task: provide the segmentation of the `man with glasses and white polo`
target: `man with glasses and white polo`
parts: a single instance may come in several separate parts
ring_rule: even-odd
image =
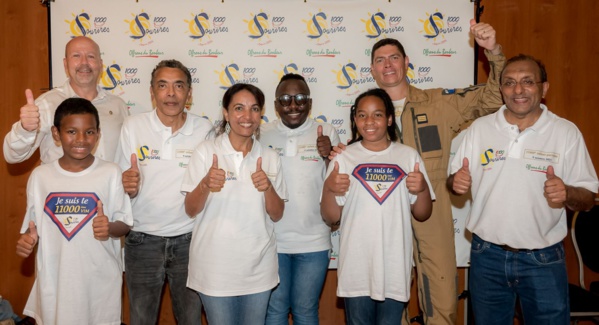
[[[260,142],[276,150],[281,157],[285,181],[291,194],[282,219],[275,224],[277,244],[280,282],[271,295],[265,324],[288,324],[288,316],[291,312],[294,325],[311,324],[318,324],[318,315],[319,297],[322,290],[329,263],[329,253],[331,248],[330,229],[323,221],[320,212],[320,196],[322,189],[331,146],[339,144],[339,138],[334,127],[328,123],[317,122],[309,117],[312,103],[310,96],[310,90],[304,78],[297,74],[287,74],[282,77],[275,91],[275,108],[280,118],[261,127]]]
[[[451,164],[452,175],[447,180],[448,188],[458,194],[466,194],[470,188],[473,197],[471,210],[466,222],[466,228],[472,232],[470,291],[475,323],[488,325],[513,324],[515,305],[518,297],[525,324],[569,324],[568,281],[563,242],[567,232],[566,207],[573,211],[588,210],[593,206],[599,183],[582,135],[574,124],[556,115],[541,103],[549,87],[546,70],[542,63],[530,56],[521,54],[508,60],[501,74],[500,87],[505,104],[496,113],[477,119],[466,131],[464,138]]]

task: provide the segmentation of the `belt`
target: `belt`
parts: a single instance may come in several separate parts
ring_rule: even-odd
[[[514,248],[510,246],[506,245],[495,245],[506,251],[513,252],[513,253],[526,252],[533,252],[539,250],[537,249],[522,249]]]

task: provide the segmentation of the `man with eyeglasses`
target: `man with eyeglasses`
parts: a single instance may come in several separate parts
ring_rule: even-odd
[[[581,133],[574,124],[552,113],[541,102],[549,87],[545,66],[533,57],[521,54],[508,60],[501,74],[501,90],[505,104],[495,113],[476,120],[465,132],[465,136],[451,164],[452,174],[446,183],[456,194],[464,194],[470,189],[473,197],[472,208],[465,225],[473,234],[471,254],[470,295],[476,324],[513,324],[515,302],[518,297],[525,324],[569,324],[568,282],[562,241],[567,234],[566,207],[574,211],[587,210],[593,206],[599,182]]]
[[[275,108],[280,118],[261,127],[260,142],[276,150],[282,158],[284,177],[290,193],[293,193],[286,204],[283,218],[275,224],[278,255],[280,284],[272,291],[265,324],[288,324],[288,316],[291,311],[294,325],[313,325],[319,323],[318,314],[319,297],[323,286],[329,263],[329,252],[332,247],[330,236],[331,229],[324,223],[320,214],[320,198],[331,146],[339,144],[339,138],[334,127],[330,124],[314,121],[310,116],[312,101],[309,88],[304,78],[297,74],[287,74],[282,77],[275,91]]]

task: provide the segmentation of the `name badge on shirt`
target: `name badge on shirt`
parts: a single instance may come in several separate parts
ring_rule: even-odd
[[[538,161],[548,162],[552,164],[558,164],[560,155],[557,153],[545,152],[536,150],[526,149],[524,153],[524,158],[526,159]]]
[[[175,158],[179,159],[184,158],[188,159],[191,158],[193,151],[194,150],[188,149],[177,149],[175,152]]]
[[[418,124],[421,124],[428,123],[428,118],[426,114],[418,114],[420,115],[416,115],[416,120]]]

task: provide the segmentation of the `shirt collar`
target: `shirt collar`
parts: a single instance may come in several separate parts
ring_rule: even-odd
[[[74,98],[72,97],[81,98],[74,90],[70,84],[70,80],[68,77],[65,83],[66,94],[68,98]],[[107,95],[108,93],[99,85],[97,85],[97,93],[96,97],[92,100],[92,102],[104,99]]]
[[[227,133],[220,134],[215,140],[216,144],[222,151],[222,155],[231,155],[240,153],[234,149],[230,141]],[[261,147],[253,135],[253,143],[252,148],[248,154],[244,159],[249,157],[250,158],[257,159],[261,154]]]
[[[550,120],[549,115],[549,110],[544,104],[540,104],[542,112],[536,122],[531,126],[527,129],[538,132],[542,132],[548,125]],[[497,128],[501,129],[505,129],[513,126],[506,120],[504,111],[508,108],[505,104],[496,112],[495,124]]]
[[[157,115],[156,109],[154,108],[150,117],[151,124],[151,128],[156,132],[162,132],[166,127],[161,121]],[[187,115],[183,126],[176,132],[188,136],[193,134],[193,126],[190,120],[190,113],[186,112]]]
[[[275,122],[276,127],[279,132],[286,133],[287,135],[291,135],[302,134],[309,130],[310,130],[314,123],[317,123],[311,118],[307,118],[305,122],[300,126],[294,129],[292,129],[288,127],[283,123],[281,119],[276,120]]]

